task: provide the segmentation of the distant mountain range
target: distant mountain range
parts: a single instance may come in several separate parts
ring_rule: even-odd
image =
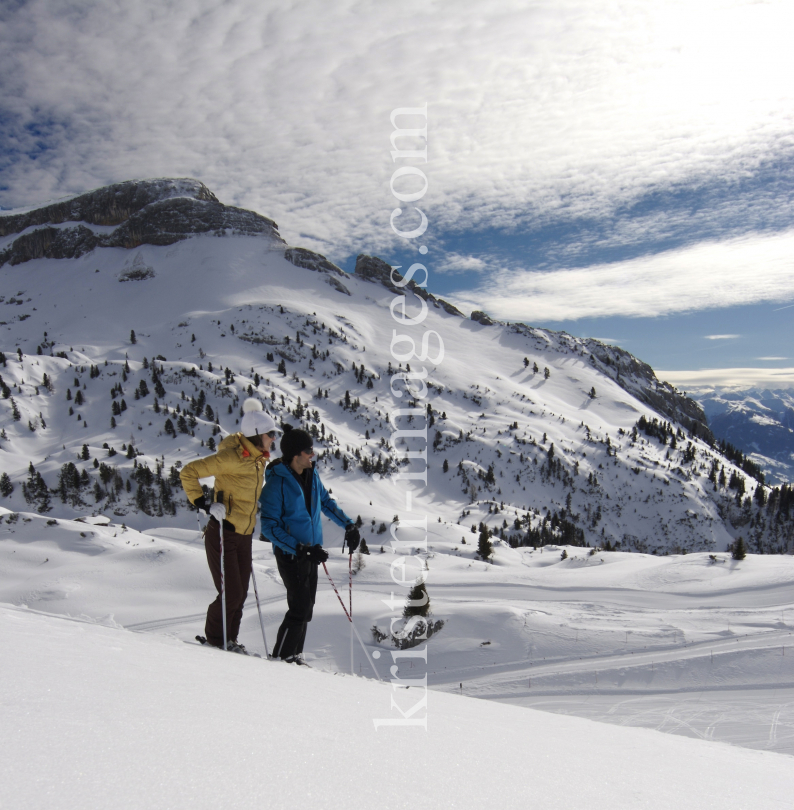
[[[688,392],[702,405],[712,431],[717,438],[725,439],[751,457],[765,472],[770,483],[779,484],[794,481],[794,390],[775,390],[752,388],[742,390],[711,388]]]

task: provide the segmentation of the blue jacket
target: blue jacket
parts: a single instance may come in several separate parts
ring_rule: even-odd
[[[265,472],[265,484],[259,500],[262,533],[276,547],[289,554],[295,554],[297,545],[322,545],[321,511],[342,528],[353,523],[330,496],[321,481],[317,468],[312,469],[311,512],[307,511],[303,489],[290,468],[279,460],[268,465]]]

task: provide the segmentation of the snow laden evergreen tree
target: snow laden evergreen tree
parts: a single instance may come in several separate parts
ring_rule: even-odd
[[[417,581],[412,587],[403,610],[403,617],[407,619],[414,616],[427,617],[430,613],[430,600],[423,582]]]
[[[366,567],[366,564],[362,556],[362,550],[360,545],[355,555],[355,558],[353,562],[353,569],[354,573],[358,573]]]

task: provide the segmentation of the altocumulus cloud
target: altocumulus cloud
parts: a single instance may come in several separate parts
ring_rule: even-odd
[[[502,269],[490,275],[473,291],[449,296],[459,306],[470,309],[482,309],[499,318],[511,320],[540,319],[547,321],[606,316],[648,317],[735,305],[788,299],[794,294],[794,231],[766,237],[743,238],[717,243],[708,243],[646,257],[600,266],[545,272],[528,271],[520,269]],[[712,335],[710,339],[730,339],[738,335]]]
[[[469,255],[461,255],[453,252],[446,254],[440,262],[434,264],[433,268],[436,272],[452,274],[456,273],[471,272],[481,273],[492,270],[497,269],[491,262],[482,258]]]
[[[71,2],[60,0],[33,0],[0,9],[0,203],[9,206],[32,204],[118,180],[166,175],[198,177],[227,202],[257,210],[277,220],[286,238],[339,259],[360,251],[387,251],[395,244],[387,221],[392,208],[389,112],[396,107],[429,104],[429,191],[425,201],[436,234],[472,233],[480,229],[541,228],[564,220],[621,221],[608,234],[597,228],[586,239],[621,243],[667,233],[682,210],[646,211],[645,202],[657,195],[752,176],[762,163],[787,156],[794,122],[792,3],[745,0],[628,0],[619,4],[606,0],[499,0],[493,3],[290,0],[208,0]],[[589,282],[578,296],[580,311],[589,312],[605,297]],[[782,191],[769,207],[790,223],[794,205]],[[755,209],[761,190],[732,204],[735,218]],[[628,309],[634,314],[655,309],[639,292]],[[590,277],[612,285],[614,268],[596,267]],[[537,279],[530,287],[554,297],[550,280]],[[693,300],[715,302],[697,281]]]

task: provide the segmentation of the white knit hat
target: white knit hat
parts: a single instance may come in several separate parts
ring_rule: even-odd
[[[253,398],[247,398],[243,404],[243,415],[241,425],[241,432],[244,436],[249,437],[266,434],[272,431],[282,432],[270,415],[264,412],[261,402]]]

